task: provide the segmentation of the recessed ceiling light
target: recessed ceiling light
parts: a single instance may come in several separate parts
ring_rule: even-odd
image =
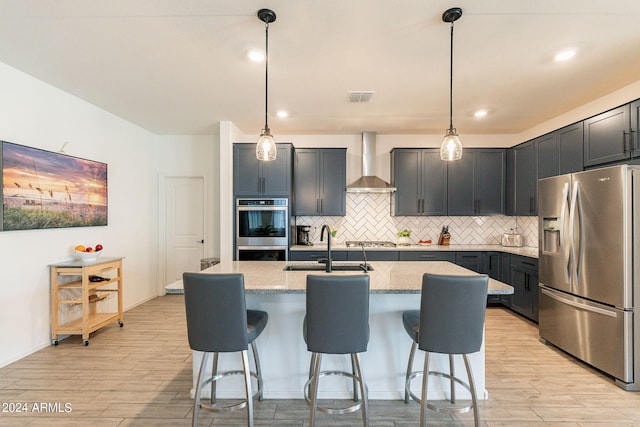
[[[284,118],[288,117],[288,112],[283,110],[281,110],[276,113],[279,118]]]
[[[259,50],[251,50],[247,52],[247,56],[251,61],[256,62],[261,62],[265,60],[265,53]]]
[[[482,109],[474,112],[474,116],[478,118],[485,117],[488,113],[488,111],[484,109]]]
[[[573,49],[569,49],[560,52],[555,55],[554,59],[557,61],[565,61],[570,59],[574,57],[576,53],[577,52]]]

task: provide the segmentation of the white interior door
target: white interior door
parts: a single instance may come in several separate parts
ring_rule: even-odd
[[[167,285],[182,278],[182,272],[196,272],[200,270],[200,262],[204,254],[204,208],[205,202],[203,177],[171,177],[166,179],[166,230],[167,246],[165,264],[165,274]]]

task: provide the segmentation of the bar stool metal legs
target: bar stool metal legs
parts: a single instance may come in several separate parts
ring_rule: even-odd
[[[424,370],[410,373],[407,377],[405,386],[406,403],[409,397],[421,405],[421,427],[426,426],[426,411],[427,409],[440,413],[452,414],[461,413],[466,413],[473,409],[474,417],[474,426],[479,427],[479,417],[477,403],[477,398],[474,379],[467,353],[461,355],[465,364],[466,371],[468,379],[468,384],[459,378],[454,376],[453,355],[449,354],[450,374],[436,371],[429,371],[429,363],[430,353],[425,353]],[[450,398],[447,400],[454,405],[456,403],[455,390],[455,385],[459,384],[471,394],[471,401],[468,405],[457,407],[446,407],[430,403],[426,401],[428,389],[429,376],[434,376],[447,378],[450,382]],[[418,376],[422,376],[422,384],[421,397],[416,396],[411,390],[411,381]],[[423,374],[428,371],[428,375]]]
[[[369,425],[368,394],[360,364],[359,356],[356,352],[351,354],[352,369],[352,373],[341,371],[321,371],[322,353],[312,353],[309,379],[305,385],[305,399],[311,407],[309,420],[310,426],[314,426],[317,411],[333,415],[340,415],[352,413],[361,409],[364,427]],[[335,375],[348,377],[352,378],[354,386],[353,397],[355,404],[345,408],[336,409],[319,406],[317,402],[318,385],[320,377],[326,376]]]
[[[218,413],[238,410],[247,408],[248,422],[248,426],[253,426],[253,398],[257,398],[262,401],[262,389],[263,382],[260,373],[260,367],[256,346],[252,342],[252,347],[254,354],[254,359],[256,366],[256,372],[251,372],[248,357],[248,352],[245,350],[241,352],[243,370],[229,371],[218,373],[217,368],[219,354],[207,352],[203,354],[196,387],[196,392],[194,400],[193,414],[193,425],[196,426],[198,422],[198,414],[199,410]],[[226,406],[221,406],[216,403],[216,382],[221,379],[231,375],[243,375],[245,387],[245,400],[237,404]],[[211,395],[209,403],[204,403],[201,397],[202,389],[211,383]],[[210,355],[213,355],[212,372],[211,377],[205,379],[205,371]],[[257,389],[255,393],[252,393],[251,377],[257,380]]]

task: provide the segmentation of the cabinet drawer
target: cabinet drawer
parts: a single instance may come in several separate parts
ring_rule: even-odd
[[[534,258],[531,258],[512,254],[510,262],[512,266],[517,267],[524,269],[533,270],[537,273],[538,267],[538,260]]]
[[[320,258],[326,258],[327,254],[327,250],[323,251],[320,250],[316,251],[290,251],[289,260],[294,261],[316,261]],[[347,261],[347,251],[332,251],[332,260],[341,261]]]
[[[120,261],[116,260],[117,261],[112,261],[104,263],[93,265],[86,267],[87,274],[90,275],[100,275],[98,274],[118,269],[120,266]]]
[[[455,252],[425,251],[399,251],[399,261],[444,261],[455,262]]]
[[[482,252],[478,252],[472,251],[474,252],[468,252],[464,251],[462,252],[456,252],[455,259],[456,263],[461,263],[478,262],[478,263],[482,261]]]
[[[366,253],[367,261],[398,261],[398,251],[368,251],[367,249]],[[364,257],[362,251],[347,251],[349,261],[363,261]]]

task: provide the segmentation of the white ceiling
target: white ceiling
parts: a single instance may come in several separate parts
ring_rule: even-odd
[[[460,133],[517,133],[640,79],[640,0],[463,0],[455,2],[439,0],[134,0],[0,0],[0,61],[7,64],[158,134],[213,134],[220,120],[230,120],[246,133],[258,134],[264,123],[264,63],[250,63],[244,55],[251,48],[264,49],[264,24],[255,16],[258,8],[272,8],[278,15],[269,32],[269,124],[273,134],[345,134],[369,130],[384,134],[421,133],[444,133],[449,121],[449,49],[450,25],[441,21],[442,11],[458,5],[465,13],[455,25],[454,54],[454,124]],[[376,91],[372,103],[348,104],[348,90]],[[579,49],[575,59],[562,63],[553,62],[554,53],[569,46]],[[472,111],[483,107],[492,111],[483,121],[472,117]],[[287,120],[274,116],[278,108],[290,111]]]

